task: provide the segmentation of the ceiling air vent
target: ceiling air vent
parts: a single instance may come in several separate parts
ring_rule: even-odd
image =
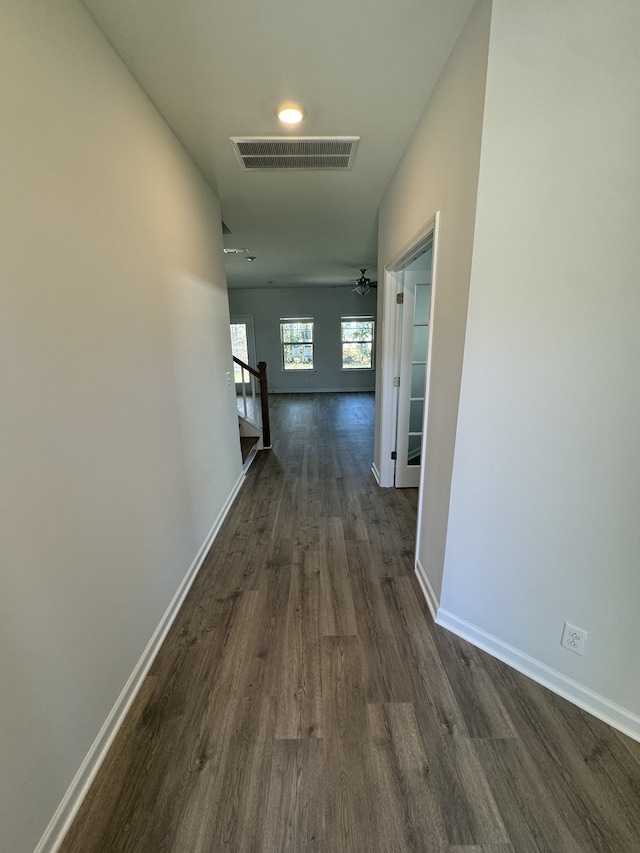
[[[232,137],[231,141],[242,168],[248,170],[346,170],[352,168],[359,137]]]

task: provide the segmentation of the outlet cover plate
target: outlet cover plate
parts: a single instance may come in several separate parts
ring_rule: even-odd
[[[580,655],[584,654],[584,649],[588,633],[587,631],[570,623],[565,622],[562,634],[561,643],[562,646]]]

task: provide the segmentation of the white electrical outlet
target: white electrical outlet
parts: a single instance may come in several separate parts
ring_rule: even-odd
[[[231,384],[231,374],[232,373],[228,372],[226,374],[226,382],[227,386],[230,386]]]
[[[561,640],[561,645],[566,648],[580,655],[584,654],[584,649],[588,634],[586,630],[565,622]]]

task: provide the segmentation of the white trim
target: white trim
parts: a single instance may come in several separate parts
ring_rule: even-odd
[[[259,440],[251,449],[247,457],[243,463],[243,471],[246,473],[257,455],[259,451],[264,450],[262,439],[262,436],[260,436]]]
[[[591,714],[637,741],[640,741],[640,717],[552,668],[452,613],[439,607],[437,614],[436,623],[490,654]]]
[[[432,244],[431,285],[429,323],[427,351],[427,361],[425,391],[425,398],[423,415],[420,482],[418,496],[416,532],[416,562],[422,536],[424,501],[424,484],[427,473],[427,467],[426,463],[430,404],[430,397],[433,355],[433,335],[437,314],[438,248],[439,244],[440,212],[436,211],[432,224],[433,230]]]
[[[380,480],[380,475],[377,467],[375,463],[376,462],[372,462],[371,470],[377,483],[379,486],[381,485]]]
[[[427,604],[434,621],[437,621],[437,615],[439,607],[439,601],[437,597],[425,570],[416,556],[415,567],[415,573]]]
[[[440,211],[435,211],[432,217],[404,244],[402,249],[396,254],[390,262],[385,265],[385,270],[392,271],[401,271],[422,253],[422,245],[431,232],[434,231],[436,221]]]
[[[399,274],[385,268],[382,296],[383,300],[382,320],[378,314],[378,327],[380,339],[377,362],[381,377],[380,386],[380,400],[376,399],[376,408],[380,418],[380,432],[379,461],[380,483],[381,487],[393,487],[395,478],[395,462],[390,455],[396,448],[397,388],[394,387],[394,379],[397,369],[398,315],[396,298],[400,289]]]
[[[62,843],[124,720],[187,594],[245,479],[244,471],[236,483],[163,616],[85,758],[37,846],[34,853],[56,853]]]

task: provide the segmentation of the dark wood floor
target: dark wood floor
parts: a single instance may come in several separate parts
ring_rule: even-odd
[[[126,721],[62,848],[65,853],[267,851],[350,853],[441,851],[460,853],[640,851],[640,746],[459,639],[433,625],[412,572],[417,492],[379,489],[371,475],[373,398],[365,394],[272,396],[273,450],[259,455]]]

